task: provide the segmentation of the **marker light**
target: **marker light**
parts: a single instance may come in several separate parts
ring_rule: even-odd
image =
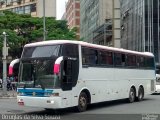
[[[60,71],[60,64],[55,64],[54,67],[54,72],[53,70],[54,74],[58,74]]]
[[[18,63],[19,63],[20,60],[18,59],[16,59],[12,61],[9,66],[9,75],[13,75],[13,71],[14,73],[13,69],[15,64]]]
[[[62,57],[57,58],[55,62],[53,70],[54,74],[59,74],[60,70],[60,66],[62,61],[63,61],[63,56],[60,56]]]
[[[9,75],[12,75],[13,73],[13,67],[9,67]]]

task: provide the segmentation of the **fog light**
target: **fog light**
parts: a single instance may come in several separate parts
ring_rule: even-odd
[[[47,103],[54,104],[54,101],[52,100],[47,100]]]

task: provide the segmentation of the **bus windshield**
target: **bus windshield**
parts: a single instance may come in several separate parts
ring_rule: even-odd
[[[19,83],[18,87],[31,88],[35,87],[44,89],[47,88],[59,87],[59,82],[55,77],[53,71],[53,67],[56,59],[58,58],[60,49],[60,45],[53,45],[51,46],[44,46],[28,47],[24,48],[23,55],[22,53],[22,58],[20,63],[20,67],[19,72],[20,70],[19,79]]]
[[[19,87],[30,88],[41,88],[43,89],[48,88],[59,87],[59,80],[56,79],[53,73],[53,65],[55,60],[51,59],[33,59],[35,60],[30,60],[22,61],[20,65],[20,70],[19,83]]]

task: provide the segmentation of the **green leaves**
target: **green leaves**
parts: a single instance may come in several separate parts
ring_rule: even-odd
[[[13,56],[13,57],[21,54],[22,47],[27,43],[29,43],[43,40],[43,18],[32,17],[29,15],[21,15],[8,11],[4,11],[2,16],[1,14],[0,17],[0,33],[1,35],[4,31],[10,36],[7,36],[7,39],[9,47],[10,47],[9,54]],[[55,18],[51,17],[46,17],[46,39],[49,40],[58,40],[60,39],[67,40],[65,39],[70,40],[76,39],[76,36],[75,31],[77,30],[70,30],[68,29],[67,22],[63,20],[56,20]],[[3,39],[4,38],[0,37],[0,48],[2,51],[2,43]]]

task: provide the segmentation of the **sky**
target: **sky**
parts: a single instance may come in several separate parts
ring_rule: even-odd
[[[69,0],[57,0],[57,18],[58,20],[61,19],[61,18],[63,15],[65,11],[65,3]]]

